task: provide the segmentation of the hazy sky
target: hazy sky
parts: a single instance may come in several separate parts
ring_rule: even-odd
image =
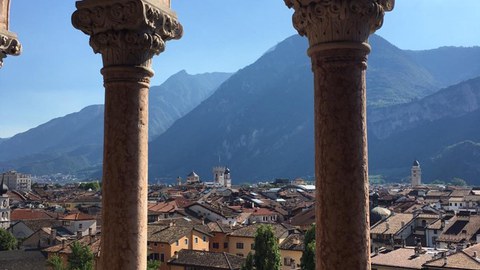
[[[0,74],[0,138],[10,136],[36,126],[53,118],[77,111],[88,105],[103,103],[103,92],[100,55],[95,55],[88,44],[88,37],[71,26],[70,16],[75,9],[73,0],[12,0],[10,29],[18,34],[23,46],[23,54],[18,57],[8,57]],[[172,0],[172,5],[184,27],[184,36],[181,40],[168,42],[165,52],[154,58],[154,69],[156,73],[151,85],[158,85],[171,75],[183,69],[192,74],[215,71],[233,72],[253,62],[267,50],[295,32],[291,24],[291,10],[287,9],[282,0]],[[387,14],[383,28],[377,33],[402,49],[429,49],[444,46],[471,46],[480,45],[480,21],[478,17],[480,10],[480,0],[397,0],[395,10]]]

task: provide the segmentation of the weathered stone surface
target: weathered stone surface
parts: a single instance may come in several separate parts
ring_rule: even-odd
[[[308,37],[310,47],[307,52],[311,58],[314,78],[315,148],[316,202],[316,269],[370,269],[368,193],[368,173],[366,119],[366,77],[367,57],[371,47],[367,44],[368,36],[382,26],[384,13],[393,9],[394,0],[284,0],[288,7],[294,7],[293,24],[300,34]]]
[[[164,51],[167,40],[180,38],[183,30],[174,13],[169,9],[170,1],[130,0],[87,0],[76,2],[77,9],[72,16],[72,25],[90,36],[90,43],[95,53],[101,53],[104,66],[102,70],[106,92],[105,99],[105,118],[102,205],[102,235],[100,269],[146,269],[147,242],[148,142],[148,95],[150,79],[153,75],[151,68],[152,57]]]
[[[9,31],[9,18],[10,0],[0,0],[0,67],[4,66],[3,65],[3,59],[7,57],[7,55],[11,55],[18,56],[21,52],[21,45],[15,33]]]

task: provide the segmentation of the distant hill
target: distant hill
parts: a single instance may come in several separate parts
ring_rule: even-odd
[[[104,105],[91,105],[78,112],[54,119],[37,127],[16,135],[0,144],[0,168],[15,168],[25,172],[38,174],[60,172],[74,173],[79,170],[94,166],[101,166],[102,158],[103,131]],[[165,131],[178,119],[190,111],[214,92],[219,85],[231,75],[230,73],[208,73],[196,75],[189,75],[184,70],[170,77],[163,85],[152,87],[150,91],[149,106],[149,137],[154,138]]]

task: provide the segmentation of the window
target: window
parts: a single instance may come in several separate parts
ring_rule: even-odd
[[[435,228],[434,233],[435,234],[437,234],[437,230]]]
[[[79,225],[79,229],[82,229],[83,225],[81,222]]]
[[[214,249],[219,249],[219,243],[213,243],[212,246]]]
[[[176,240],[176,246],[179,246],[179,240]]]
[[[206,236],[203,236],[203,242],[206,242]]]
[[[284,260],[284,265],[286,266],[290,266],[291,264],[291,258],[287,257],[285,257]]]
[[[241,253],[237,253],[236,255],[240,257],[241,257],[245,256]]]
[[[195,237],[195,243],[198,243],[198,237]]]
[[[254,243],[251,244],[251,248],[253,251],[254,247]]]
[[[185,239],[185,245],[188,245],[188,239]]]
[[[224,242],[224,245],[223,245],[225,249],[228,248],[228,242]]]
[[[236,248],[239,249],[243,249],[244,248],[244,244],[242,243],[236,243]]]
[[[160,256],[160,261],[163,262],[165,261],[165,258],[164,253],[161,253]]]
[[[155,260],[159,260],[159,253],[152,253],[151,256],[152,259]]]

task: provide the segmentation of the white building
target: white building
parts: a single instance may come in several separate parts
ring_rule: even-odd
[[[418,160],[415,160],[413,163],[411,170],[411,184],[413,187],[421,185],[421,169]]]
[[[193,170],[191,173],[187,175],[187,180],[186,178],[187,184],[195,184],[200,182],[200,178],[198,174],[196,174]]]
[[[25,191],[31,191],[31,175],[19,173],[13,170],[9,171],[2,174],[2,179],[4,176],[5,182],[5,183],[10,190]]]

